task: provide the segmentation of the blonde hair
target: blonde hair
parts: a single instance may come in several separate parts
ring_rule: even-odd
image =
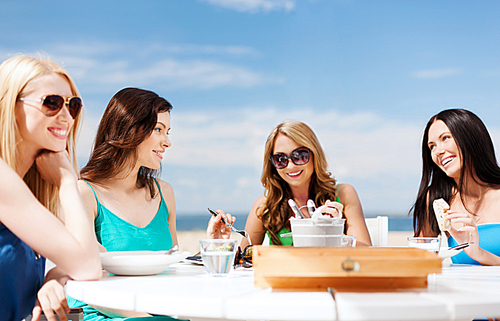
[[[53,73],[59,74],[67,80],[74,96],[79,96],[78,90],[74,82],[65,70],[56,63],[47,59],[24,56],[17,56],[4,61],[0,66],[0,157],[16,171],[18,154],[17,144],[22,138],[19,131],[15,117],[15,110],[17,101],[32,90],[32,81],[43,75]],[[23,179],[40,202],[56,215],[58,208],[58,193],[56,187],[43,179],[37,169],[34,163],[23,178]],[[71,158],[75,171],[78,172],[78,167],[76,157],[76,141],[78,132],[83,118],[81,112],[76,119],[68,135],[66,148]]]
[[[302,122],[296,121],[288,120],[281,123],[275,127],[267,139],[265,147],[263,170],[261,178],[262,185],[265,189],[266,200],[262,207],[262,211],[260,216],[265,228],[269,231],[271,238],[272,244],[281,244],[277,233],[285,226],[290,228],[289,218],[292,214],[287,202],[289,198],[293,197],[290,187],[281,177],[272,163],[270,159],[273,154],[276,138],[278,134],[282,134],[288,137],[302,147],[306,147],[311,151],[314,169],[309,188],[309,197],[314,200],[316,204],[323,204],[329,199],[333,201],[337,198],[337,192],[336,181],[327,170],[328,166],[325,154],[315,134],[309,126]]]

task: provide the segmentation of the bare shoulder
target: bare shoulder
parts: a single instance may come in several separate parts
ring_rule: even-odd
[[[79,191],[82,196],[83,197],[88,194],[93,194],[92,190],[88,183],[82,180],[78,180],[78,185]]]
[[[267,198],[263,195],[261,196],[254,202],[254,206],[257,205],[259,206],[265,203],[266,199]]]
[[[158,182],[161,189],[161,192],[164,194],[172,194],[174,193],[173,188],[169,183],[160,179],[156,179]]]
[[[263,195],[264,196],[259,197],[254,203],[252,207],[251,213],[257,215],[257,212],[260,212],[261,208],[261,206],[265,203],[266,199],[267,198]]]
[[[358,195],[355,189],[352,185],[348,184],[340,184],[337,186],[339,198],[343,201],[345,200],[346,201],[354,199],[358,199]]]
[[[94,219],[96,215],[98,206],[97,203],[96,197],[93,190],[92,189],[88,183],[82,180],[78,180],[78,188],[83,200],[88,213],[92,219]]]

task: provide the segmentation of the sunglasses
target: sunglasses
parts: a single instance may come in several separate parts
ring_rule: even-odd
[[[271,156],[270,159],[274,166],[278,169],[282,169],[287,167],[290,159],[296,165],[304,165],[308,163],[310,159],[310,155],[311,151],[307,148],[302,147],[296,149],[288,156],[283,153],[279,153]]]
[[[243,251],[239,245],[235,255],[235,259],[234,263],[235,267],[240,267],[238,266],[245,267],[252,267],[252,253],[253,245],[247,245]]]
[[[35,102],[42,103],[42,108],[41,110],[44,115],[48,117],[52,117],[58,114],[65,104],[68,106],[69,112],[74,120],[79,114],[81,110],[82,106],[82,101],[80,97],[72,96],[63,96],[53,94],[55,95],[47,95],[40,99],[20,98],[21,101],[31,101]]]

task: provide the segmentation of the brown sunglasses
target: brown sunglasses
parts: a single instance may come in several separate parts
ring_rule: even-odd
[[[52,95],[47,95],[40,99],[20,98],[21,101],[31,101],[35,102],[42,103],[42,108],[41,110],[44,115],[48,117],[52,117],[58,114],[65,104],[68,106],[69,112],[74,120],[79,114],[82,108],[82,101],[80,97],[72,96],[63,96],[54,94]]]

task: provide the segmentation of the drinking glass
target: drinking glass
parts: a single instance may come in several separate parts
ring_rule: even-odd
[[[205,240],[200,240],[200,250],[204,266],[210,276],[220,277],[227,276],[233,268],[234,261],[237,245],[236,246],[237,241],[229,239],[207,239]]]
[[[428,250],[428,251],[436,253],[439,252],[440,246],[440,238],[438,237],[408,237],[408,246],[410,247],[424,249]]]
[[[342,235],[342,247],[356,247],[356,237],[351,235]]]

